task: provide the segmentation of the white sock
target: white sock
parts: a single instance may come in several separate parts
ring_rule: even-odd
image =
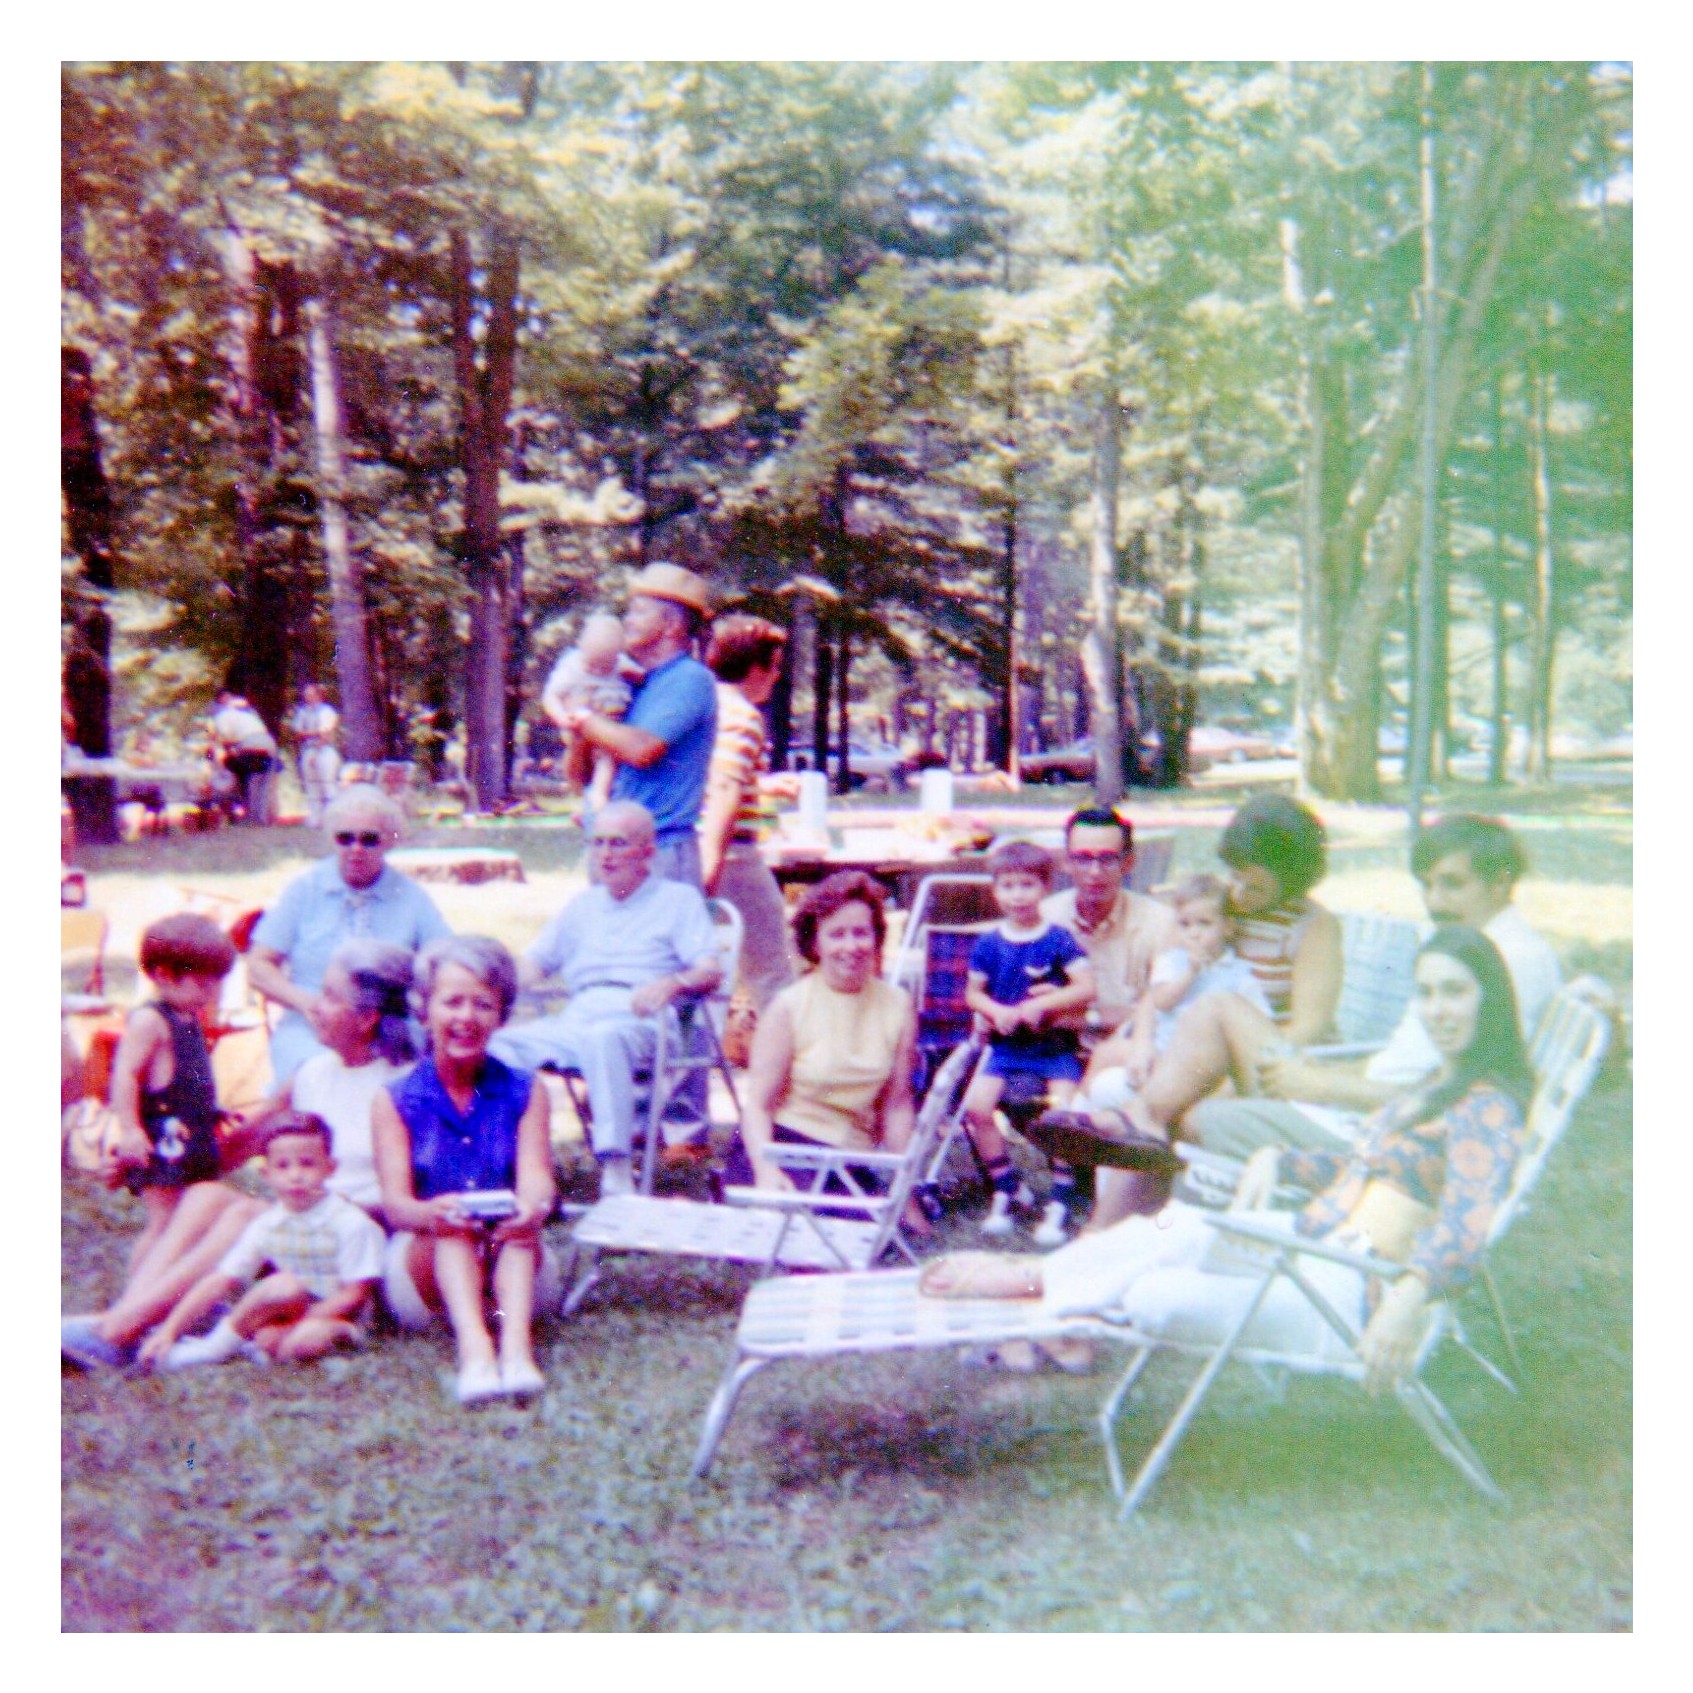
[[[600,1198],[632,1194],[634,1190],[629,1160],[623,1157],[616,1157],[603,1160],[600,1167]]]
[[[169,1350],[164,1361],[170,1367],[182,1367],[195,1364],[224,1362],[236,1356],[245,1344],[243,1337],[237,1333],[229,1319],[225,1317],[205,1336],[180,1340]]]

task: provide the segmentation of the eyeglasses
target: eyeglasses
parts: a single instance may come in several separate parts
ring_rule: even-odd
[[[636,845],[636,841],[629,837],[617,836],[595,836],[590,837],[589,844],[590,848],[604,851],[628,849]]]
[[[332,837],[336,845],[343,848],[349,848],[355,845],[365,848],[374,848],[384,844],[384,835],[375,831],[339,831]]]
[[[1124,852],[1107,852],[1085,853],[1071,851],[1067,855],[1072,865],[1089,868],[1102,868],[1123,862],[1126,856]]]

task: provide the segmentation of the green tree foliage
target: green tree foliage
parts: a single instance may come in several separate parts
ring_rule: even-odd
[[[710,572],[733,599],[788,617],[796,577],[817,583],[779,708],[809,687],[814,751],[841,737],[864,678],[932,700],[952,687],[997,703],[999,751],[1013,752],[1017,687],[1060,733],[1077,650],[1088,662],[1088,720],[1108,752],[1104,782],[1181,779],[1209,620],[1250,630],[1253,595],[1293,590],[1277,563],[1297,536],[1307,773],[1324,792],[1370,792],[1382,643],[1399,616],[1416,525],[1411,483],[1417,383],[1416,74],[1386,66],[699,64],[71,64],[62,71],[64,345],[87,362],[111,510],[120,719],[144,700],[184,717],[231,680],[275,720],[300,682],[334,675],[357,751],[430,758],[463,720],[478,803],[505,798],[512,727],[571,616],[654,556]],[[1440,68],[1443,510],[1455,581],[1481,589],[1502,646],[1519,637],[1518,684],[1548,725],[1556,633],[1580,605],[1627,607],[1630,320],[1626,71],[1581,66],[1459,65]],[[84,563],[67,574],[70,622],[112,593]],[[1155,729],[1159,754],[1143,769],[1129,750]]]

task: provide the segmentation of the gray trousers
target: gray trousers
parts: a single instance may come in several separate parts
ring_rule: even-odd
[[[489,1051],[508,1065],[531,1071],[548,1062],[582,1073],[591,1113],[590,1138],[596,1157],[629,1157],[637,1125],[634,1072],[652,1065],[657,1045],[657,1019],[636,1016],[628,1009],[629,989],[592,989],[573,998],[560,1012],[502,1029],[489,1041]]]
[[[776,993],[793,981],[796,975],[786,908],[780,888],[754,843],[731,842],[726,851],[717,885],[717,895],[736,908],[743,920],[744,930],[740,961],[740,981],[761,1013]]]
[[[1268,1098],[1234,1097],[1202,1101],[1190,1109],[1184,1119],[1185,1137],[1209,1151],[1245,1159],[1263,1147],[1343,1154],[1352,1151],[1352,1141],[1308,1115],[1292,1102]]]

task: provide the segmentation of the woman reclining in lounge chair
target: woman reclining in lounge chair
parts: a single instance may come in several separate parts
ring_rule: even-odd
[[[1450,926],[1437,930],[1417,956],[1415,995],[1419,1013],[1444,1062],[1436,1076],[1370,1118],[1351,1156],[1263,1150],[1248,1163],[1235,1203],[1240,1210],[1266,1206],[1279,1180],[1309,1188],[1318,1195],[1298,1213],[1272,1213],[1290,1232],[1391,1259],[1409,1268],[1383,1292],[1355,1270],[1316,1259],[1301,1260],[1307,1276],[1343,1315],[1364,1327],[1357,1346],[1372,1392],[1394,1383],[1414,1361],[1428,1301],[1458,1291],[1475,1271],[1519,1148],[1532,1078],[1518,1027],[1511,980],[1493,943],[1473,928]],[[935,1297],[1046,1298],[1060,1316],[1109,1312],[1154,1335],[1176,1316],[1224,1328],[1253,1295],[1257,1262],[1244,1261],[1197,1209],[1177,1202],[1155,1217],[1133,1216],[1040,1258],[966,1253],[940,1259],[923,1274],[921,1290]],[[1330,1343],[1331,1332],[1303,1296],[1284,1280],[1273,1287],[1251,1329],[1252,1343],[1298,1350]],[[1039,1361],[1001,1350],[1006,1364],[1027,1369]],[[1063,1345],[1051,1349],[1055,1360],[1079,1368]]]

